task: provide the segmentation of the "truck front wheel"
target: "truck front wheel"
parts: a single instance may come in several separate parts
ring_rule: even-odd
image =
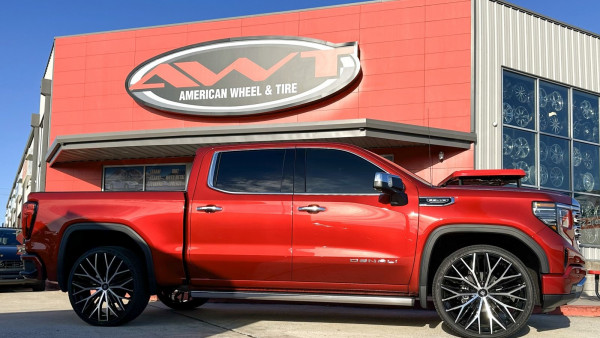
[[[435,275],[433,282],[433,298],[437,312],[447,325],[459,335],[469,337],[502,337],[513,336],[525,326],[533,310],[536,291],[534,282],[525,265],[514,255],[507,251],[497,247],[488,245],[476,245],[461,249],[453,253],[442,262]]]
[[[147,277],[144,272],[142,261],[131,251],[121,247],[108,246],[91,249],[78,258],[71,270],[68,281],[68,292],[71,305],[79,317],[90,324],[98,326],[116,326],[127,322],[137,317],[142,313],[149,301],[149,293]]]

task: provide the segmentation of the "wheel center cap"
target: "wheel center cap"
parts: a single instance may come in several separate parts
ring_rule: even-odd
[[[488,294],[487,290],[483,289],[482,289],[478,291],[478,295],[483,298],[484,296],[485,298]]]
[[[105,283],[101,285],[102,289],[102,290],[106,291],[109,287],[109,285]]]

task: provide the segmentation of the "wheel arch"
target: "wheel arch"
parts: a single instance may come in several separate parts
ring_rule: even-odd
[[[149,246],[146,242],[139,234],[129,227],[121,224],[113,223],[78,223],[70,226],[65,230],[62,236],[58,253],[57,266],[57,280],[59,287],[62,291],[67,291],[68,287],[68,276],[71,267],[78,257],[86,251],[99,246],[123,246],[133,251],[140,256],[145,265],[145,270],[148,276],[149,284],[148,284],[151,294],[155,293],[157,289],[152,254]]]
[[[428,237],[421,256],[419,275],[419,298],[421,308],[427,308],[427,299],[430,282],[437,268],[441,262],[441,259],[434,257],[434,253],[447,252],[453,252],[459,248],[469,245],[480,244],[491,244],[508,250],[512,252],[515,249],[506,246],[507,240],[516,240],[510,244],[517,246],[517,251],[529,252],[534,256],[525,256],[526,261],[523,262],[528,266],[535,265],[541,273],[549,273],[550,269],[548,260],[544,251],[538,243],[525,233],[518,229],[500,225],[466,224],[453,224],[439,227],[432,231]],[[489,239],[477,238],[484,234],[500,236],[500,245],[496,244]],[[447,247],[440,245],[444,239],[453,239],[453,244]],[[455,241],[458,237],[462,241]]]

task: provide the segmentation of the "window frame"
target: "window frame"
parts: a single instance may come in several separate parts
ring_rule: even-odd
[[[296,158],[298,150],[311,149],[324,149],[335,150],[349,153],[366,161],[376,167],[379,168],[380,172],[388,173],[388,171],[383,169],[378,165],[367,159],[353,152],[344,149],[340,149],[332,147],[275,147],[271,148],[258,148],[240,149],[217,151],[214,152],[211,158],[211,163],[207,179],[207,184],[210,189],[224,193],[235,195],[304,195],[327,196],[378,196],[381,194],[375,191],[371,194],[356,194],[344,193],[346,194],[318,193],[295,192],[295,182],[293,184],[292,192],[267,193],[257,192],[235,192],[222,189],[215,187],[213,183],[217,165],[217,160],[220,153],[244,151],[269,150],[275,150],[279,149],[286,150],[294,150],[294,164],[293,162],[294,172],[293,176],[295,181],[296,170]],[[306,179],[306,172],[304,172],[304,179]]]
[[[141,164],[115,165],[104,165],[102,170],[102,174],[101,191],[106,192],[161,192],[156,190],[146,190],[146,168],[153,166],[181,165],[185,166],[186,174],[185,184],[185,189],[181,190],[166,190],[169,191],[176,191],[174,192],[186,191],[188,186],[190,174],[192,163],[179,162],[177,163],[163,163]],[[142,190],[138,191],[116,190],[105,190],[105,184],[106,168],[114,168],[119,167],[123,168],[130,167],[143,167],[142,184]]]

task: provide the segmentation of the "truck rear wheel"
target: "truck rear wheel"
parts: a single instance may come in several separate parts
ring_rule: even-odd
[[[117,326],[132,320],[141,314],[149,302],[149,293],[147,277],[144,272],[143,265],[139,258],[130,250],[120,247],[107,246],[91,249],[78,258],[71,270],[68,281],[68,292],[71,305],[79,317],[91,325],[102,326]]]
[[[453,253],[443,261],[437,271],[433,281],[433,298],[437,312],[447,325],[459,335],[467,337],[502,337],[513,336],[525,326],[533,310],[535,301],[536,287],[525,265],[515,256],[509,252],[498,247],[487,245],[476,245],[461,249]]]
[[[192,298],[189,292],[177,289],[178,288],[160,288],[157,294],[158,299],[164,304],[169,307],[176,310],[192,310],[206,303],[207,299],[201,298]]]

